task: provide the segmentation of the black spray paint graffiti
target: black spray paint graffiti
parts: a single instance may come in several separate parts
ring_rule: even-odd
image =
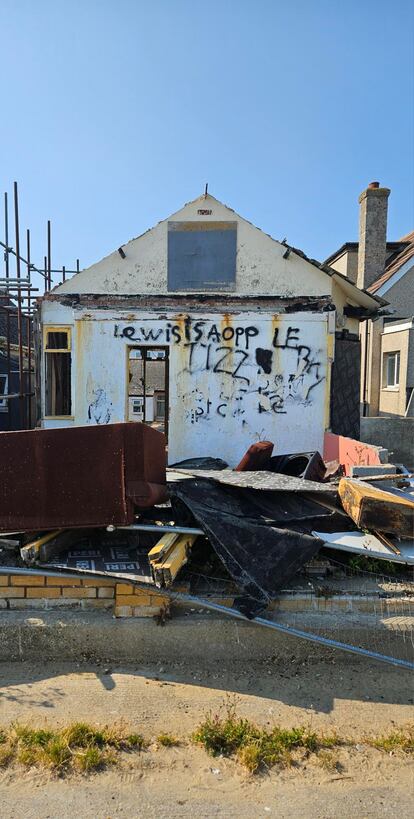
[[[111,416],[112,403],[108,400],[106,392],[103,388],[98,388],[92,392],[97,397],[89,404],[88,411],[88,422],[98,424],[109,424]]]
[[[193,321],[188,316],[179,323],[168,322],[156,328],[115,325],[114,336],[135,343],[150,343],[178,345],[187,352],[186,360],[177,377],[189,376],[190,390],[186,383],[182,399],[191,408],[185,411],[191,423],[210,420],[216,416],[238,418],[245,424],[246,398],[253,395],[255,399],[254,404],[258,414],[287,414],[290,406],[298,405],[309,406],[312,402],[312,392],[324,379],[322,364],[317,353],[300,341],[300,328],[290,326],[283,332],[276,326],[269,348],[255,345],[255,339],[259,336],[260,328],[254,325],[212,324],[206,320]],[[218,399],[212,397],[218,393],[212,386],[214,376],[218,376],[220,386]],[[205,374],[210,375],[206,382]]]

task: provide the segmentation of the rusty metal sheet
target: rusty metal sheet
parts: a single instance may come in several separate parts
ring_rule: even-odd
[[[129,524],[133,522],[135,507],[145,508],[166,500],[165,473],[166,459],[164,434],[137,422],[103,425],[0,433],[0,457],[1,471],[0,494],[0,531],[37,531],[77,527],[88,527]]]

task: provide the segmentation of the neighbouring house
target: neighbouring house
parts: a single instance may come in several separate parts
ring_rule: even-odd
[[[42,427],[108,423],[136,418],[166,426],[169,464],[193,456],[219,456],[235,466],[251,443],[268,438],[275,443],[275,453],[322,450],[324,430],[359,436],[359,320],[376,315],[385,300],[356,286],[346,275],[306,257],[302,252],[267,235],[207,193],[87,269],[81,271],[39,300],[37,320],[41,338],[40,395]]]
[[[383,416],[392,417],[414,415],[414,231],[395,242],[387,242],[387,212],[390,190],[374,182],[359,197],[360,209],[359,242],[347,242],[325,261],[329,265],[344,275],[359,287],[374,295],[385,299],[388,304],[377,316],[365,320],[361,325],[361,404],[363,416]]]
[[[141,421],[150,424],[161,431],[165,432],[165,408],[166,394],[165,390],[166,374],[165,370],[168,360],[164,351],[139,350],[132,348],[129,357],[129,421]]]

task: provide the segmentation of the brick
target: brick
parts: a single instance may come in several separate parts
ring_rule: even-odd
[[[45,587],[41,588],[36,588],[27,588],[26,593],[26,598],[52,598],[61,597],[61,588],[49,588]]]
[[[153,617],[159,614],[159,606],[153,606],[147,605],[149,606],[139,606],[133,608],[133,615],[137,617]]]
[[[82,609],[113,609],[114,599],[99,599],[95,598],[93,599],[85,599],[79,602]]]
[[[62,592],[64,597],[73,598],[96,598],[96,588],[86,588],[82,587],[74,588],[69,588],[63,587]]]
[[[61,586],[77,587],[81,586],[81,579],[79,578],[55,577],[46,577],[46,586],[56,586],[63,587]]]
[[[163,597],[160,595],[150,595],[150,600],[149,604],[152,606],[156,606],[159,608],[162,606],[168,606],[171,602],[169,598],[167,597]]]
[[[116,606],[114,611],[115,617],[131,617],[132,615],[132,611],[133,611],[131,606]]]
[[[126,595],[133,594],[134,592],[134,588],[132,585],[128,584],[117,584],[116,587],[116,591],[117,597],[119,594]]]
[[[11,576],[11,585],[20,586],[45,586],[45,576],[41,575],[26,576],[22,575]]]
[[[140,597],[133,595],[117,595],[116,599],[117,605],[129,605],[133,606],[146,605],[150,605],[151,599],[149,595],[143,595]]]
[[[17,598],[24,597],[25,593],[25,588],[0,587],[0,598]]]
[[[27,609],[31,610],[38,609],[46,609],[49,601],[45,598],[35,599],[9,599],[9,609],[15,609],[20,610]]]
[[[83,586],[87,586],[102,587],[106,586],[115,587],[115,581],[98,578],[92,579],[82,579]]]
[[[0,575],[0,586],[8,586],[9,584],[9,575]]]
[[[101,598],[109,598],[113,599],[115,593],[113,588],[103,587],[98,587],[98,597]]]

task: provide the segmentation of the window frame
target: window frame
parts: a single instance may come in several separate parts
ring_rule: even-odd
[[[72,326],[68,325],[44,325],[42,335],[44,359],[43,363],[44,381],[44,420],[74,420],[73,409],[72,380]],[[52,356],[55,354],[66,354],[70,356],[71,371],[70,380],[70,414],[55,414],[51,415],[46,413],[46,403],[47,397],[46,388],[47,356]],[[47,348],[48,333],[66,333],[67,339],[67,347],[63,348]]]
[[[8,412],[8,400],[2,396],[8,395],[8,373],[0,373],[0,381],[4,378],[4,386],[3,390],[0,390],[0,412]]]
[[[135,414],[143,414],[144,404],[143,398],[141,397],[136,398],[132,397],[132,413]],[[135,404],[138,403],[139,401],[139,409],[135,409]]]
[[[399,350],[383,351],[382,368],[382,389],[384,390],[398,392],[400,387],[400,377],[401,355],[401,351]],[[388,381],[390,359],[394,357],[393,375],[394,379],[392,383]]]

